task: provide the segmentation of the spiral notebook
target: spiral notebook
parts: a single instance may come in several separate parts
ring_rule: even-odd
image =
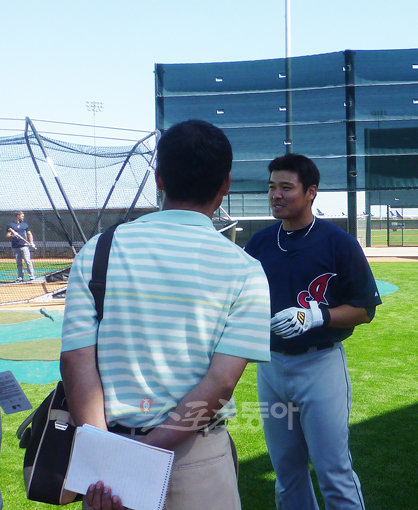
[[[82,494],[86,494],[89,485],[101,480],[112,489],[112,494],[119,495],[122,501],[123,505],[133,510],[163,510],[169,479],[174,458],[174,452],[144,444],[131,439],[108,432],[89,425],[84,425],[76,429],[76,435],[65,486],[66,489]]]

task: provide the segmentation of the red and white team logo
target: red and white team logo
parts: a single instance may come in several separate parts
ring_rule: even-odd
[[[336,273],[326,273],[319,276],[312,281],[308,286],[308,290],[302,291],[298,294],[297,300],[300,305],[305,308],[309,308],[309,302],[314,300],[319,304],[323,304],[328,305],[328,302],[325,296],[328,286],[329,281],[332,277],[336,276]]]
[[[140,406],[141,411],[145,413],[149,413],[151,411],[151,407],[154,399],[146,398],[141,401]]]

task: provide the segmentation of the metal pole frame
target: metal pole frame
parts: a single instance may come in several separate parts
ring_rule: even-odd
[[[96,229],[100,223],[102,217],[104,213],[106,207],[113,193],[117,183],[130,159],[140,144],[145,142],[145,141],[153,136],[157,137],[156,138],[156,142],[151,162],[148,162],[148,167],[146,173],[148,178],[150,171],[150,167],[153,163],[155,159],[154,154],[156,154],[156,148],[158,140],[159,140],[160,132],[157,130],[150,133],[137,142],[136,142],[125,159],[121,167],[107,196],[96,221],[91,232],[90,237],[93,236]],[[140,188],[141,193],[145,185],[146,180],[141,182]],[[140,195],[135,195],[135,205]],[[132,203],[128,212],[130,213],[133,208]],[[145,155],[142,156],[146,159]],[[127,216],[125,214],[125,219]]]
[[[72,239],[68,233],[64,223],[58,210],[56,207],[41,173],[32,149],[29,138],[28,133],[28,128],[29,122],[26,122],[25,129],[25,139],[27,147],[36,171],[43,187],[49,200],[51,205],[64,233],[71,248],[75,256],[77,253],[74,247]]]
[[[156,159],[157,153],[156,147],[152,156],[144,176],[132,203],[125,215],[122,222],[127,222],[144,188],[150,174],[153,169],[154,171],[154,164]],[[156,131],[157,135],[156,144],[157,147],[159,136],[159,131]]]
[[[219,211],[223,213],[226,217],[227,219],[231,221],[231,223],[225,227],[217,231],[221,233],[228,230],[234,227],[238,224],[238,221],[231,218],[231,217],[225,209],[221,206],[218,207]]]
[[[52,160],[48,155],[46,151],[42,141],[35,127],[29,117],[26,117],[25,134],[25,138],[29,147],[30,144],[28,144],[29,140],[27,136],[28,125],[30,126],[33,133],[35,137],[38,142],[45,159],[53,174],[58,187],[63,197],[72,218],[79,232],[84,243],[86,243],[87,239],[76,216],[74,211],[64,190],[59,179],[55,169],[54,164]],[[33,152],[30,150],[33,161],[35,161],[34,159]],[[36,167],[40,175],[39,169],[36,163]]]
[[[347,196],[348,218],[348,231],[353,237],[357,238],[357,212],[356,179],[357,175],[356,162],[356,132],[355,109],[355,94],[354,71],[354,53],[351,49],[344,52],[345,62],[344,68],[345,74],[345,95],[346,117],[346,143],[347,165]]]
[[[290,6],[291,2],[290,0],[286,0],[285,6],[285,31],[286,35],[285,42],[285,54],[286,92],[286,138],[285,143],[286,149],[286,153],[292,153],[293,149],[293,128],[292,124],[293,120],[292,91],[291,89],[292,85],[291,62],[291,10]]]

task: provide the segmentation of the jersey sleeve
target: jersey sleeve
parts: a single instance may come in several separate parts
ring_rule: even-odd
[[[226,324],[220,339],[214,352],[245,358],[253,361],[270,361],[270,306],[269,289],[266,277],[260,263],[253,259],[245,275],[239,292],[230,309]]]
[[[368,262],[359,243],[347,235],[344,244],[338,249],[338,273],[341,277],[340,281],[343,303],[356,307],[374,307],[382,303],[380,297],[375,280]]]
[[[97,320],[94,299],[88,287],[88,284],[91,278],[91,270],[93,261],[96,241],[90,240],[77,255],[74,261],[71,269],[67,288],[62,333],[62,343],[61,352],[69,351],[97,344]]]

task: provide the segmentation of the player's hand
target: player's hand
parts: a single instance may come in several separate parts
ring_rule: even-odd
[[[31,242],[33,243],[30,243],[30,246],[34,249],[36,249],[36,247],[35,243]]]
[[[310,301],[310,309],[291,307],[275,314],[271,321],[271,329],[276,335],[280,336],[284,339],[289,339],[300,335],[313,328],[322,326],[324,322],[323,315],[316,301]]]

